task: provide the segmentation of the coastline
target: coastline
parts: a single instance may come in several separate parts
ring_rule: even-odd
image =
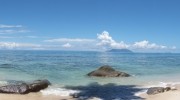
[[[152,95],[142,94],[141,97],[144,98],[146,99],[144,100],[180,100],[180,96],[179,93],[180,95],[180,90],[175,90],[171,91],[168,91],[163,93],[155,94],[157,95]]]
[[[144,93],[140,95],[139,96],[143,98],[145,98],[145,100],[180,100],[180,94],[179,96],[180,92],[180,84],[175,84],[175,86],[174,84],[172,88],[171,86],[172,90],[165,92],[153,95],[149,95],[145,93]]]
[[[62,96],[64,97],[60,96],[48,95],[45,96],[40,93],[32,93],[24,95],[12,94],[0,94],[0,99],[3,100],[77,100],[69,96],[66,97]],[[150,95],[144,94],[139,97],[145,98],[142,100],[179,100],[180,98],[180,90],[175,90],[173,91],[169,91],[167,92],[154,95]],[[93,99],[89,99],[92,100],[100,100],[95,98]],[[138,99],[136,100],[140,100],[142,99]]]
[[[76,100],[76,99],[70,96],[66,96],[54,95],[43,95],[43,93],[42,92],[38,92],[36,93],[31,93],[23,95],[17,94],[0,94],[0,99],[3,100]],[[140,94],[139,97],[141,98],[133,99],[134,100],[179,100],[180,98],[180,84],[176,84],[175,87],[175,89],[162,93],[157,94],[153,95],[148,95],[145,93]],[[107,100],[104,98],[99,98],[99,99],[94,96],[94,97],[87,99],[90,100]],[[108,94],[111,95],[113,94]],[[121,99],[124,100],[126,99]]]
[[[41,95],[43,94],[39,92],[37,93],[31,93],[23,95],[17,94],[0,94],[0,99],[3,100],[64,100],[62,99],[67,100],[75,100],[71,97],[69,96],[63,97],[65,96],[61,97],[63,96],[48,95]]]

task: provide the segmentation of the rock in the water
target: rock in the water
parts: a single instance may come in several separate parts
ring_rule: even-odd
[[[111,67],[107,65],[103,66],[98,69],[87,74],[89,76],[103,77],[129,77],[130,75],[124,72],[117,71]]]
[[[37,92],[48,87],[49,84],[50,86],[50,82],[47,80],[37,80],[32,83],[30,84],[25,83],[14,85],[9,85],[0,87],[0,93],[16,94],[25,94],[31,92]]]
[[[50,82],[47,80],[37,80],[33,82],[34,83],[29,84],[29,88],[31,92],[37,92],[48,87],[49,84],[50,86]]]
[[[25,83],[23,83],[19,85],[9,85],[0,87],[0,93],[11,93],[14,94],[12,93],[17,94],[24,94],[29,93],[29,88],[27,84]]]
[[[165,92],[166,91],[168,91],[172,89],[169,87],[163,88],[165,87],[152,87],[148,89],[147,93],[148,95],[152,95]]]

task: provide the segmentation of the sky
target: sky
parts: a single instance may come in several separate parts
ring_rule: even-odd
[[[180,0],[0,0],[0,49],[19,50],[71,50],[100,51],[104,51],[110,49],[129,49],[138,52],[180,52],[180,7]]]

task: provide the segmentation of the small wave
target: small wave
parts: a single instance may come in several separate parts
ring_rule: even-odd
[[[0,68],[6,68],[6,69],[10,68],[14,68],[12,64],[0,64]]]
[[[6,81],[0,81],[0,86],[7,85],[9,83]]]
[[[77,93],[81,92],[77,90],[72,90],[61,88],[48,88],[44,90],[39,91],[44,95],[52,95],[65,96],[69,96],[76,93]]]
[[[170,88],[174,89],[176,85],[180,85],[180,82],[159,82],[158,84],[154,84],[146,86],[144,86],[145,88],[156,87],[162,87],[166,88],[167,87],[172,87]]]
[[[135,96],[141,96],[141,95],[146,93],[147,91],[147,89],[144,89],[144,90],[134,93]]]

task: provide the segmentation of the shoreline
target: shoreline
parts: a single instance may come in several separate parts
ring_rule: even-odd
[[[38,92],[36,93],[31,93],[23,95],[19,94],[0,94],[0,99],[3,100],[14,100],[12,99],[17,100],[75,100],[77,99],[70,96],[66,96],[54,95],[50,94],[52,95],[43,95],[43,93],[42,92]],[[141,98],[137,99],[134,100],[179,100],[180,98],[180,84],[177,84],[173,87],[175,87],[175,89],[162,93],[157,94],[153,95],[147,95],[146,93],[142,93],[136,97],[140,96],[139,97]],[[94,98],[90,98],[87,100],[101,100],[99,99],[94,96]],[[103,100],[106,98],[100,98]],[[106,94],[109,95],[113,95],[111,94]]]
[[[23,95],[19,94],[0,94],[0,100],[64,100],[62,99],[67,100],[74,100],[72,97],[68,96],[64,97],[66,96],[61,97],[63,96],[48,95],[42,95],[42,93],[38,92],[36,93],[31,93]]]
[[[168,91],[166,92],[153,95],[142,94],[140,97],[145,98],[145,100],[180,100],[180,96],[179,93],[180,95],[180,90],[174,90],[172,91]]]
[[[171,90],[169,91],[165,91],[167,92],[160,93],[153,95],[149,95],[145,93],[144,93],[140,95],[139,96],[143,98],[145,98],[145,100],[180,100],[180,94],[179,96],[180,92],[180,84],[172,84],[174,85],[170,84],[165,85],[168,86],[172,87],[171,88]]]

